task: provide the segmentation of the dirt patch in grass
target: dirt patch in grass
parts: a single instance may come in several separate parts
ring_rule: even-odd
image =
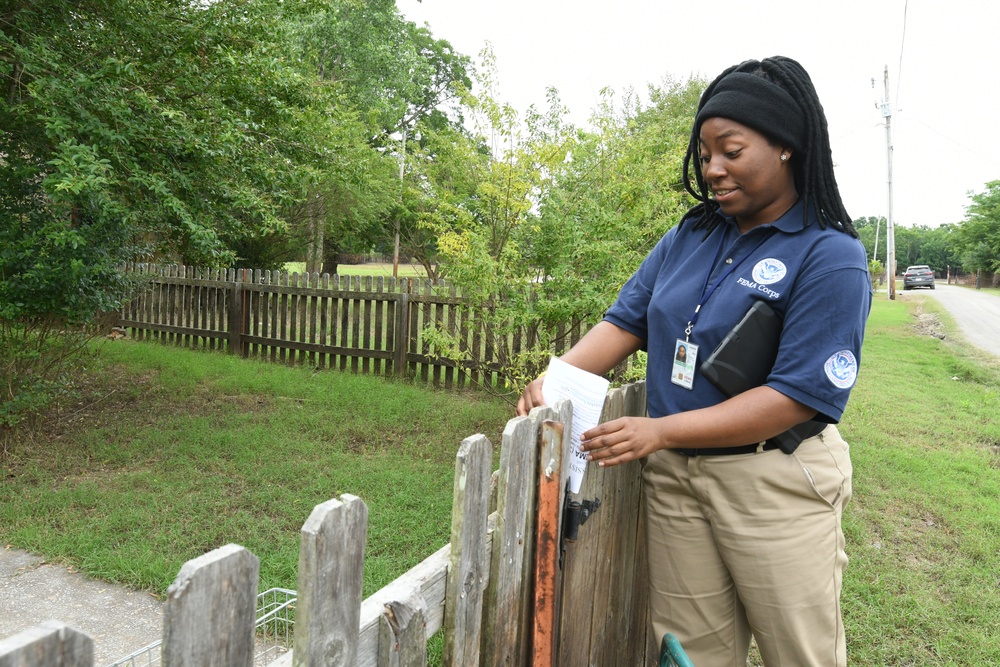
[[[1000,469],[1000,441],[994,443],[988,444],[989,450],[991,454],[990,459],[990,466],[995,469]]]
[[[920,335],[931,336],[943,340],[947,337],[942,323],[939,316],[935,313],[919,312],[916,313],[916,318],[913,326],[916,332]]]
[[[946,338],[945,328],[938,314],[933,312],[925,312],[923,306],[923,300],[919,298],[911,299],[914,295],[904,292],[899,294],[900,299],[913,302],[913,310],[914,322],[912,326],[915,332],[919,335],[924,335],[934,337],[943,340]]]
[[[17,454],[25,454],[33,449],[69,448],[80,434],[90,431],[125,434],[147,428],[153,428],[165,418],[185,414],[219,419],[237,412],[249,419],[273,409],[274,398],[263,395],[222,395],[205,386],[194,386],[184,394],[170,391],[157,382],[158,370],[136,371],[125,366],[96,358],[74,375],[71,389],[46,410],[22,424],[14,431],[5,451],[0,451],[0,462],[8,475],[23,459]],[[55,457],[37,458],[29,455],[29,459],[40,461],[48,460],[52,470],[61,467]],[[101,463],[92,462],[97,470]]]
[[[52,443],[84,428],[100,427],[115,423],[141,409],[154,379],[154,373],[135,374],[119,367],[106,365],[98,373],[91,370],[79,370],[74,375],[71,387],[45,410],[21,423],[12,433],[6,452],[0,452],[0,462],[9,463],[4,455],[31,448],[41,443]]]

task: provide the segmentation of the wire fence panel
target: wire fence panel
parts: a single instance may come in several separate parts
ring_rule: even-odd
[[[273,588],[258,594],[255,629],[254,667],[263,667],[278,659],[292,647],[293,628],[297,591],[281,588]],[[138,650],[111,663],[105,667],[157,667],[161,665],[161,639]]]

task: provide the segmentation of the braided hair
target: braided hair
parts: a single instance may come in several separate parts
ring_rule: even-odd
[[[807,221],[811,210],[816,212],[820,226],[824,229],[828,226],[857,238],[858,234],[843,203],[835,177],[826,116],[810,77],[799,63],[787,57],[775,56],[761,61],[749,60],[726,69],[706,88],[699,103],[699,113],[713,96],[719,83],[730,74],[738,72],[757,76],[778,86],[790,95],[801,111],[804,124],[804,146],[795,151],[792,160],[795,186],[803,200]],[[709,188],[702,172],[700,160],[700,123],[696,122],[692,130],[683,165],[683,180],[685,188],[699,203],[689,211],[685,218],[693,218],[695,228],[713,229],[720,222],[719,205],[709,196]]]

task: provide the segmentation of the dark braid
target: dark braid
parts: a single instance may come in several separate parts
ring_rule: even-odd
[[[821,228],[830,226],[857,239],[858,235],[845,208],[835,177],[826,116],[810,77],[798,62],[782,56],[775,56],[761,61],[749,60],[726,69],[706,88],[699,103],[699,112],[713,95],[716,87],[721,80],[733,72],[741,72],[762,77],[782,88],[796,100],[805,117],[806,133],[806,146],[794,154],[792,163],[796,188],[802,198],[808,222],[810,211],[815,210]],[[718,204],[710,197],[708,185],[702,173],[697,123],[692,131],[683,165],[683,180],[686,190],[700,203],[691,209],[685,217],[693,220],[696,228],[712,229],[719,223]],[[694,174],[693,183],[691,177],[692,165]]]

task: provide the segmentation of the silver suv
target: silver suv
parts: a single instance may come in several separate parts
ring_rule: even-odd
[[[917,287],[928,287],[935,290],[935,283],[934,274],[928,265],[916,265],[907,267],[903,275],[903,289],[908,290]]]

